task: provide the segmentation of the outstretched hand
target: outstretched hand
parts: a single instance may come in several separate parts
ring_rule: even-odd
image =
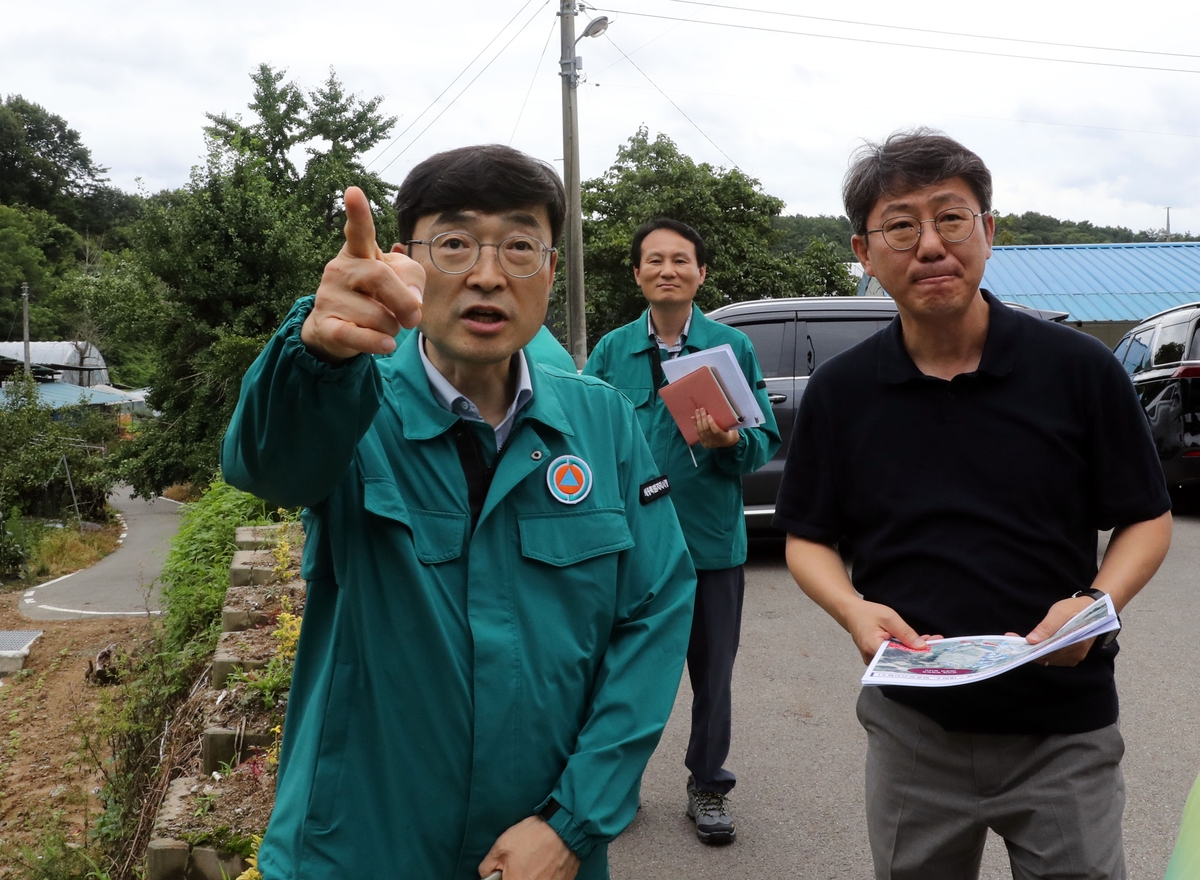
[[[402,327],[414,327],[420,321],[425,272],[422,266],[402,253],[381,251],[376,242],[374,224],[368,200],[358,187],[348,187],[344,196],[346,212],[345,243],[337,256],[326,265],[313,308],[301,330],[301,339],[313,354],[326,361],[339,362],[361,353],[386,354],[395,349],[395,336]]]

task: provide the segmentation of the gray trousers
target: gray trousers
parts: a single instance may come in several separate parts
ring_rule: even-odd
[[[950,733],[919,712],[885,697],[876,687],[863,688],[856,709],[867,735],[866,798],[868,830],[877,880],[971,880],[978,877],[988,828],[1004,839],[1015,880],[1122,880],[1126,877],[1121,828],[1125,791],[1120,766],[1125,744],[1116,725],[1081,734],[1037,736]]]
[[[733,568],[697,571],[696,599],[687,658],[687,666],[693,693],[691,733],[685,763],[700,790],[727,793],[734,787],[737,778],[723,766],[729,752],[731,732],[731,685],[734,662],[739,644],[745,581],[743,566]]]

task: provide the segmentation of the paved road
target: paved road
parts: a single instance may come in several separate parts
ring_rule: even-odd
[[[149,503],[141,499],[130,499],[128,488],[118,487],[108,501],[121,515],[125,523],[125,538],[119,549],[92,567],[27,590],[19,606],[25,616],[35,620],[58,620],[94,616],[130,616],[159,612],[157,580],[169,548],[169,543],[177,528],[180,504],[161,498]]]
[[[700,845],[684,812],[685,751],[690,690],[684,681],[669,725],[644,777],[643,808],[634,824],[610,849],[613,880],[668,880],[700,877],[784,880],[867,880],[872,874],[863,816],[862,783],[865,737],[853,714],[862,665],[846,634],[795,587],[784,566],[781,541],[754,545],[748,566],[742,642],[735,673],[735,725],[730,765],[740,780],[731,798],[740,831],[737,843],[721,850]],[[1178,516],[1173,547],[1161,571],[1124,614],[1118,674],[1127,751],[1124,765],[1127,787],[1125,840],[1130,880],[1159,880],[1165,872],[1186,795],[1200,768],[1200,661],[1195,634],[1200,617],[1200,517]],[[993,837],[988,841],[981,878],[991,880],[1011,877],[1002,844]]]

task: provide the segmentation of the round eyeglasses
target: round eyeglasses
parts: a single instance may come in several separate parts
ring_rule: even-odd
[[[923,220],[910,216],[896,216],[884,221],[880,228],[867,231],[867,235],[876,232],[881,233],[886,244],[893,249],[899,251],[906,251],[916,246],[923,231],[923,224],[932,223],[942,239],[949,243],[956,243],[964,241],[973,233],[977,217],[982,217],[982,213],[973,213],[964,208],[949,208],[938,213],[933,219]]]
[[[515,278],[528,278],[538,273],[544,265],[549,254],[557,250],[530,236],[511,236],[498,243],[483,243],[467,232],[452,231],[439,234],[428,240],[409,240],[408,245],[423,244],[429,248],[430,258],[436,268],[447,274],[463,274],[472,269],[478,261],[484,247],[496,247],[498,262],[505,273]]]

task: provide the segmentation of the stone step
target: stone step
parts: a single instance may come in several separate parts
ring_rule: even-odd
[[[281,585],[263,585],[251,584],[240,586],[232,586],[226,591],[225,606],[222,612],[222,632],[237,632],[273,624],[278,614],[286,608],[295,614],[302,612],[306,597],[306,586],[302,580],[297,579]]]
[[[199,783],[195,777],[180,777],[170,783],[165,799],[158,812],[146,856],[146,880],[226,880],[240,876],[249,866],[241,855],[221,851],[211,846],[193,846],[186,842],[166,836],[165,829],[185,811],[189,793]]]
[[[244,586],[252,584],[269,584],[276,578],[274,560],[260,550],[240,550],[235,552],[230,568],[230,586]]]
[[[278,541],[280,532],[288,528],[288,523],[254,526],[244,526],[236,528],[235,541],[238,550],[254,550],[267,549],[274,546]]]
[[[223,632],[219,638],[217,647],[213,657],[211,678],[212,688],[219,690],[225,688],[229,677],[233,672],[239,670],[245,672],[265,668],[270,658],[244,657],[238,650],[237,637],[239,632]]]
[[[275,735],[271,733],[244,732],[241,736],[240,748],[238,748],[238,731],[215,727],[204,730],[202,737],[202,770],[205,775],[210,775],[227,767],[234,766],[251,757],[255,749],[265,751],[275,744]]]

